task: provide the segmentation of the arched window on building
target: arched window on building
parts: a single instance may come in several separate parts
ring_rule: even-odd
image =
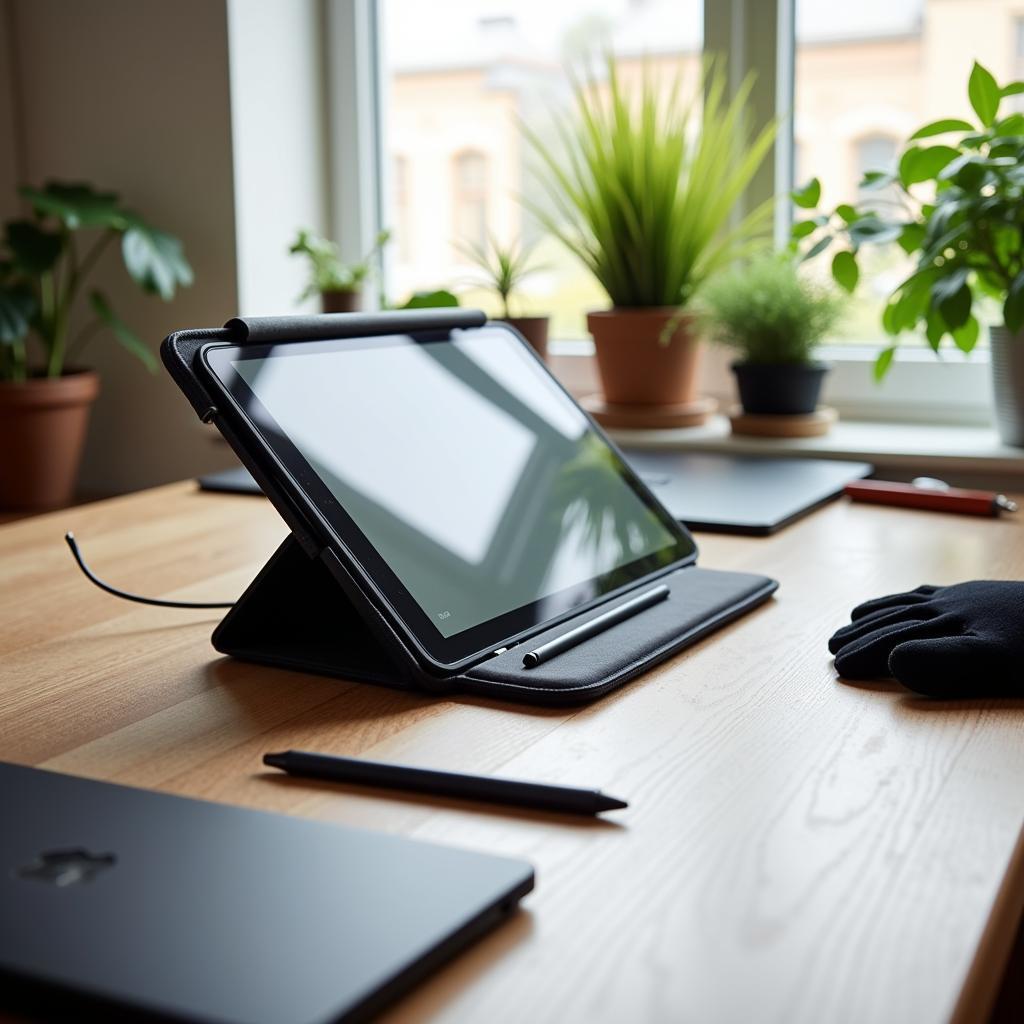
[[[454,236],[458,241],[483,247],[486,243],[487,225],[487,159],[484,153],[476,150],[464,150],[454,157]]]

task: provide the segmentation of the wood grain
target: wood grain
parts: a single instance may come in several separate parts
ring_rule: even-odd
[[[237,595],[285,533],[274,511],[261,499],[206,494],[181,484],[0,527],[0,748],[3,758],[191,796],[371,827],[526,858],[536,865],[538,885],[518,917],[446,968],[388,1013],[389,1021],[971,1021],[987,1013],[1024,900],[1024,709],[1011,701],[932,702],[912,697],[894,684],[854,685],[836,679],[824,642],[857,602],[882,593],[972,578],[1024,578],[1024,532],[1015,519],[982,520],[837,502],[773,538],[699,536],[703,566],[765,572],[782,582],[776,600],[596,704],[577,709],[533,709],[474,699],[435,701],[418,695],[230,662],[209,647],[216,614],[126,605],[90,587],[74,567],[61,535],[73,528],[96,571],[122,587],[156,595],[216,599]],[[294,746],[605,789],[630,800],[630,808],[601,822],[340,788],[266,775],[259,764],[263,751]]]

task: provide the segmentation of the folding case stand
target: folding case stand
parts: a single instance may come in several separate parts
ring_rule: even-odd
[[[204,421],[213,421],[293,530],[217,628],[211,641],[218,651],[247,661],[441,695],[456,692],[545,704],[575,703],[599,697],[766,600],[778,585],[764,576],[684,567],[659,580],[670,587],[670,597],[533,669],[522,666],[522,647],[489,657],[459,674],[440,677],[425,670],[413,652],[333,551],[321,548],[267,470],[253,458],[220,415],[192,365],[201,345],[216,340],[239,344],[413,333],[481,326],[485,315],[474,310],[438,310],[413,313],[353,314],[232,320],[222,329],[177,332],[166,338],[160,351],[166,366]],[[583,614],[530,639],[535,647],[609,609],[615,603]]]

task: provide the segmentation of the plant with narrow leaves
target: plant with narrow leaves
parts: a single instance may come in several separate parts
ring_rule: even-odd
[[[787,252],[757,256],[747,264],[735,267],[712,280],[702,292],[702,302],[706,309],[713,340],[738,350],[744,362],[759,365],[802,365],[812,362],[814,348],[834,326],[842,310],[841,299],[836,292],[799,274],[794,260]]]
[[[606,291],[614,307],[680,307],[689,303],[706,279],[751,251],[771,224],[771,203],[764,204],[733,223],[735,208],[771,146],[776,126],[767,126],[753,138],[748,126],[747,101],[754,82],[748,77],[731,100],[726,100],[726,77],[720,65],[711,65],[691,97],[683,97],[680,78],[661,84],[646,64],[638,90],[632,92],[620,77],[614,58],[608,57],[604,82],[591,78],[575,82],[573,117],[556,123],[561,147],[548,147],[528,124],[520,123],[528,145],[538,160],[535,170],[551,203],[551,209],[524,200],[541,223],[579,258]]]
[[[306,256],[309,262],[310,282],[297,301],[328,292],[354,292],[359,290],[375,268],[377,257],[383,247],[390,239],[390,232],[386,230],[379,232],[370,250],[359,260],[347,263],[342,260],[337,243],[317,235],[308,229],[300,229],[295,240],[289,248],[290,254]]]
[[[472,262],[484,275],[485,286],[497,294],[501,302],[503,319],[510,318],[509,300],[527,277],[541,268],[530,264],[531,250],[516,242],[504,247],[492,236],[488,235],[487,243],[483,245],[476,243],[457,243],[458,250]]]
[[[90,185],[49,182],[42,189],[23,187],[18,191],[32,209],[32,218],[8,221],[0,248],[0,380],[23,381],[34,375],[60,377],[69,359],[78,360],[86,344],[99,329],[108,329],[119,343],[154,371],[157,363],[149,348],[114,311],[107,296],[96,288],[87,296],[93,318],[72,338],[71,325],[76,302],[96,262],[113,240],[120,239],[122,259],[129,276],[145,291],[169,301],[179,287],[191,285],[194,276],[178,239],[151,226],[122,204],[115,193],[95,191]],[[79,237],[89,238],[84,252],[79,252]]]
[[[888,371],[902,332],[923,328],[930,347],[937,352],[947,336],[965,354],[973,350],[980,335],[976,304],[985,297],[1001,303],[1003,322],[1012,333],[1024,329],[1024,114],[1015,112],[999,117],[1003,98],[1024,93],[1024,81],[1000,87],[990,72],[975,61],[968,83],[968,97],[979,124],[951,117],[926,124],[912,135],[895,172],[869,171],[863,178],[861,190],[889,190],[898,197],[896,202],[839,205],[832,213],[817,213],[821,186],[817,179],[791,194],[796,206],[813,213],[793,226],[793,247],[807,246],[803,259],[813,258],[836,242],[843,246],[831,257],[832,278],[849,293],[856,289],[860,276],[858,259],[863,246],[896,243],[917,262],[912,273],[894,289],[883,311],[882,326],[892,339],[875,361],[874,374],[879,381]],[[948,143],[925,142],[936,137],[947,137]]]

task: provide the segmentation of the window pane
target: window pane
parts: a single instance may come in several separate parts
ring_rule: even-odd
[[[381,0],[381,21],[385,35],[384,131],[391,171],[384,221],[396,238],[387,255],[389,297],[400,302],[412,291],[445,287],[457,290],[464,305],[479,305],[494,316],[501,312],[496,298],[479,287],[480,275],[464,255],[464,243],[481,244],[490,236],[505,246],[521,241],[533,247],[533,261],[540,269],[527,279],[512,314],[551,313],[553,336],[585,337],[585,311],[607,306],[607,297],[570,253],[542,231],[517,198],[543,204],[538,184],[527,171],[528,155],[516,120],[522,118],[545,139],[554,139],[554,113],[568,109],[571,89],[563,66],[611,47],[631,75],[647,57],[667,83],[680,66],[687,74],[687,83],[697,81],[702,43],[703,0],[524,0],[500,4],[478,0]]]
[[[794,131],[796,178],[799,184],[816,175],[822,182],[822,209],[831,209],[843,202],[882,204],[898,202],[897,190],[862,194],[857,186],[865,170],[893,170],[896,158],[910,134],[930,120],[959,117],[975,120],[966,96],[966,84],[974,59],[983,62],[1002,83],[1020,76],[1024,63],[1019,45],[1021,7],[1015,0],[863,0],[853,3],[837,3],[833,0],[796,0],[797,39]],[[886,297],[914,265],[895,244],[887,251],[864,252],[862,283],[842,329],[846,340],[882,344],[884,337],[879,318]],[[830,250],[809,267],[810,272],[827,276]]]

